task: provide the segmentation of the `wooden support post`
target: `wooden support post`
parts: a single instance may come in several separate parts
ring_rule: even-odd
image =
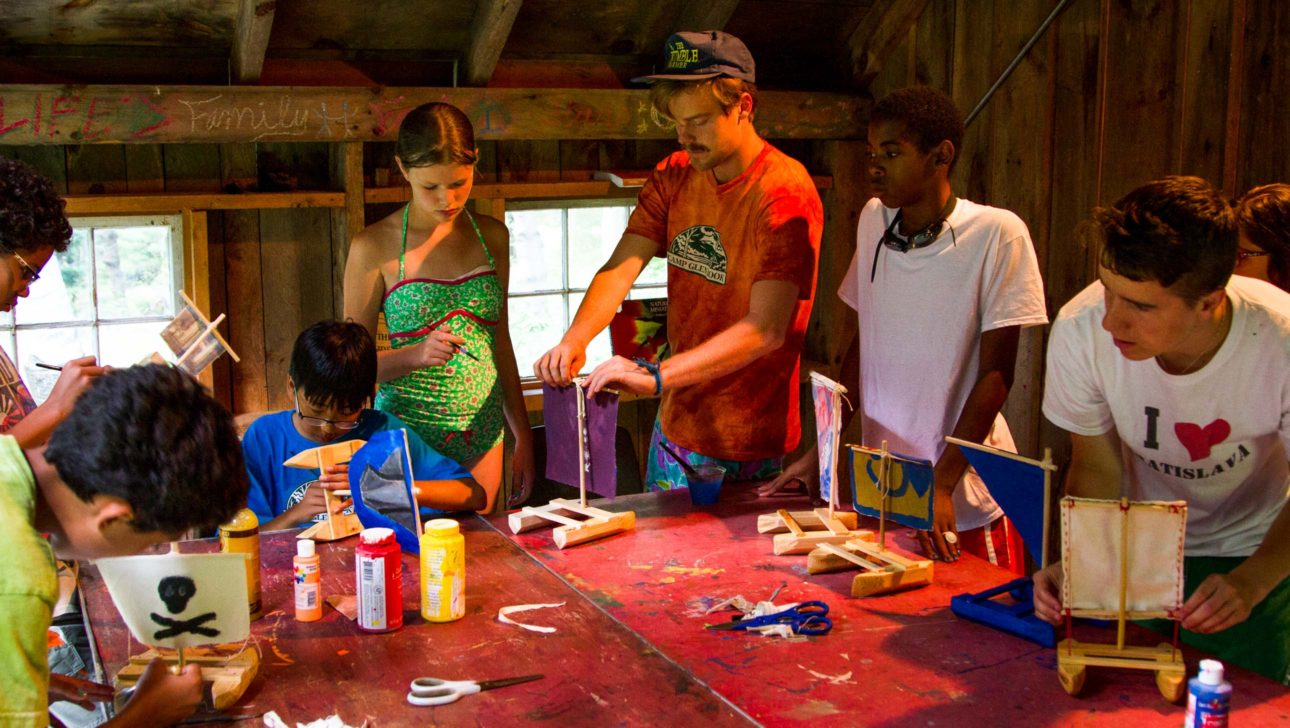
[[[476,5],[470,28],[469,46],[465,50],[463,61],[464,81],[466,86],[486,86],[492,76],[522,4],[521,0],[481,0]]]
[[[271,33],[276,4],[276,0],[240,0],[237,21],[231,53],[231,69],[234,83],[256,83],[260,78]]]

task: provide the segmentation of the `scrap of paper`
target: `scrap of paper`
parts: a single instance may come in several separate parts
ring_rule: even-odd
[[[308,723],[296,723],[294,728],[364,728],[368,725],[366,720],[359,727],[349,726],[338,715],[334,714]],[[264,725],[270,728],[292,728],[289,724],[284,721],[274,711],[270,711],[263,716]]]
[[[522,623],[509,618],[510,614],[544,608],[564,607],[565,601],[560,603],[532,604],[515,605],[503,607],[499,610],[497,617],[498,621],[520,627],[527,630],[542,633],[553,633],[558,630],[554,627],[549,627]]]
[[[346,617],[352,621],[357,620],[357,596],[352,594],[344,595],[330,595],[326,597],[325,602]]]

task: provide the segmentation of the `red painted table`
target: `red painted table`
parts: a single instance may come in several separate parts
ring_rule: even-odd
[[[1082,697],[1073,699],[1062,691],[1056,674],[1054,651],[955,617],[948,607],[952,595],[983,590],[1014,578],[1010,573],[969,556],[952,565],[937,564],[934,584],[921,589],[860,600],[848,596],[853,572],[807,575],[806,556],[773,556],[770,535],[756,533],[756,516],[780,508],[808,510],[805,498],[758,499],[751,491],[726,489],[715,508],[694,509],[685,491],[624,497],[596,504],[610,511],[635,510],[636,530],[560,551],[553,545],[549,528],[511,536],[519,545],[617,619],[755,719],[769,725],[907,726],[930,725],[1182,725],[1185,709],[1166,703],[1156,690],[1151,672],[1090,668]],[[765,599],[784,582],[778,602],[822,600],[830,605],[834,628],[827,636],[787,640],[703,629],[704,624],[727,620],[729,614],[703,616],[706,609],[720,599],[740,594],[754,601]],[[1261,677],[1233,668],[1233,725],[1285,725],[1290,719],[1290,690]],[[1152,645],[1162,639],[1144,630],[1136,634]],[[909,550],[915,546],[902,532],[896,542]],[[1114,630],[1104,630],[1098,640],[1114,643]],[[1194,651],[1186,654],[1192,674],[1198,658]],[[509,536],[503,517],[492,523]]]
[[[251,626],[262,656],[259,674],[240,704],[276,712],[292,725],[336,713],[349,724],[378,726],[447,724],[511,725],[522,721],[564,726],[626,724],[748,725],[747,718],[564,584],[479,519],[463,520],[467,552],[467,616],[450,624],[430,624],[419,619],[416,560],[405,554],[404,580],[405,627],[379,636],[360,633],[352,622],[328,607],[321,622],[299,623],[293,617],[291,560],[295,550],[295,530],[261,536],[263,598],[266,616]],[[95,568],[86,566],[81,577],[94,646],[109,676],[132,655],[146,649],[131,641]],[[465,697],[448,706],[415,708],[403,701],[411,678],[427,675],[452,679],[485,679],[544,673],[545,679]],[[355,592],[353,551],[356,538],[333,544],[320,544],[324,595]],[[522,619],[559,628],[554,634],[538,634],[495,621],[501,605],[566,601],[564,608],[525,613]],[[217,549],[213,541],[184,543],[185,552]]]

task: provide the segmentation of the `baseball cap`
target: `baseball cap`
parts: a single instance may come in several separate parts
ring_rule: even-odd
[[[745,44],[734,36],[721,31],[701,31],[697,32],[681,32],[671,35],[665,43],[662,67],[666,72],[630,79],[634,82],[651,82],[661,80],[690,81],[726,76],[755,84],[755,66],[753,58]]]

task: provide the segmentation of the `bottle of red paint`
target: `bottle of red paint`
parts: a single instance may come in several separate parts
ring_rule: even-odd
[[[385,632],[399,629],[403,622],[401,578],[402,567],[401,550],[395,539],[394,530],[387,528],[370,528],[362,531],[356,553],[356,570],[358,613],[358,627],[365,632]]]

